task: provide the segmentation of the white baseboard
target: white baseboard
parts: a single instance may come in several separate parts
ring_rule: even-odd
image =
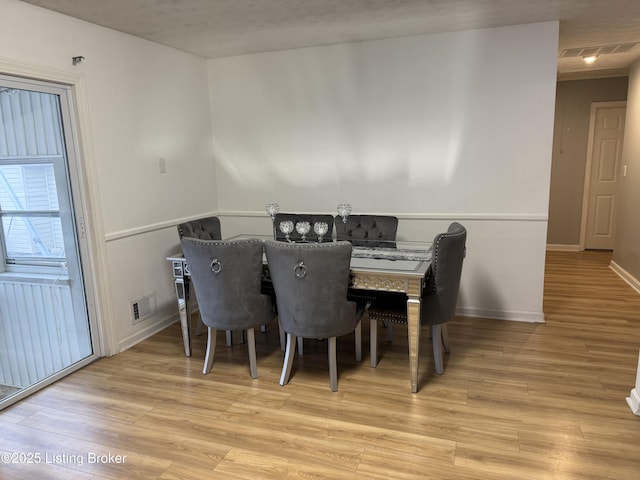
[[[625,397],[627,402],[634,415],[640,416],[640,395],[635,388],[631,390],[629,397]]]
[[[612,270],[626,282],[635,290],[640,294],[640,280],[637,279],[618,264],[612,260],[609,265]]]
[[[577,252],[582,250],[580,246],[580,245],[557,244],[547,244],[546,249],[549,251],[562,251]]]
[[[543,313],[523,311],[507,310],[501,310],[481,309],[469,307],[459,307],[455,310],[457,315],[468,317],[475,317],[492,319],[514,321],[533,323],[545,323],[544,315]]]
[[[124,351],[144,340],[158,333],[177,321],[179,321],[179,317],[175,314],[171,314],[157,322],[129,336],[122,339],[118,342],[118,351],[113,353],[119,353]],[[182,339],[180,336],[179,341],[180,345],[182,345]]]

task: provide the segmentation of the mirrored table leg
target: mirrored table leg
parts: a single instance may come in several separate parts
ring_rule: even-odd
[[[187,357],[191,357],[191,319],[190,296],[190,283],[188,279],[182,278],[175,278],[175,288],[178,306],[180,320],[184,346],[185,354]]]
[[[418,389],[418,367],[420,336],[420,314],[421,304],[419,296],[409,296],[407,303],[408,335],[410,369],[411,393],[417,393]]]

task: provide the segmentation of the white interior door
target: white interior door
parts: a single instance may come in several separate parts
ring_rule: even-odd
[[[626,107],[603,107],[596,110],[591,150],[592,154],[589,180],[585,248],[590,249],[613,249],[615,236],[616,192],[620,171]]]

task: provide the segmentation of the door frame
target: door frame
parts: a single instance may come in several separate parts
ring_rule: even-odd
[[[89,111],[89,104],[85,77],[81,70],[77,73],[51,67],[42,67],[0,58],[0,73],[22,79],[54,83],[69,87],[70,91],[68,96],[69,108],[71,114],[70,127],[74,137],[69,140],[69,148],[73,148],[76,161],[70,175],[70,180],[78,190],[74,190],[74,204],[79,247],[81,257],[88,313],[92,338],[93,354],[69,367],[10,397],[10,405],[31,394],[36,390],[52,383],[100,357],[114,352],[115,334],[112,323],[107,320],[112,317],[111,292],[107,274],[108,268],[106,246],[99,193],[96,163],[92,140]]]
[[[599,109],[614,108],[626,108],[628,102],[624,101],[612,101],[608,102],[592,102],[591,105],[586,159],[582,206],[579,247],[579,251],[585,251],[587,228],[587,223],[591,182],[591,172],[593,165],[593,143],[595,138],[596,120],[596,116]]]

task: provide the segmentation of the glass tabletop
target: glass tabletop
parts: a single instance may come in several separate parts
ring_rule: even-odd
[[[359,270],[392,271],[419,272],[425,269],[425,265],[430,263],[432,250],[430,242],[403,241],[387,242],[358,240],[354,242],[352,253],[351,268]],[[224,240],[230,241],[251,239],[270,240],[274,238],[269,235],[240,234]],[[184,257],[180,254],[166,258],[170,260],[178,260]],[[328,240],[324,243],[332,242],[334,240]]]
[[[384,271],[405,271],[409,272],[421,270],[424,262],[431,262],[431,242],[404,241],[384,242],[377,240],[372,241],[362,240],[353,241],[351,268]],[[264,240],[273,238],[272,236],[262,235],[243,234],[230,238],[229,240],[249,239],[256,238]],[[326,240],[325,243],[331,242],[334,240]]]

